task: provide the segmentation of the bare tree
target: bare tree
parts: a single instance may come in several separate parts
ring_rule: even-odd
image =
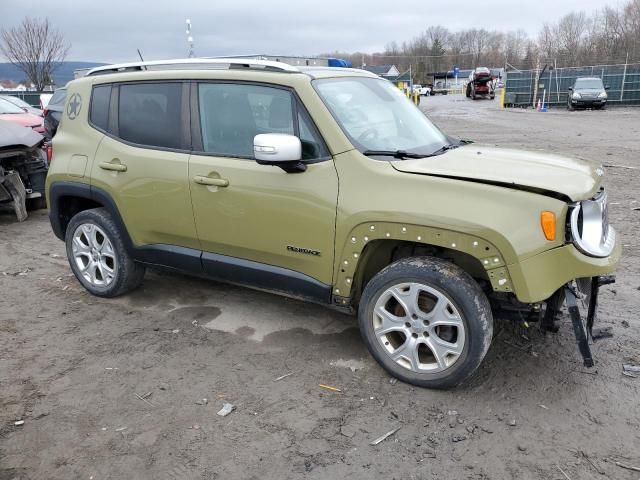
[[[6,30],[2,28],[0,49],[8,61],[24,72],[30,82],[39,90],[43,90],[46,85],[50,84],[52,74],[69,53],[70,45],[66,44],[61,33],[50,24],[48,18],[42,19],[26,17],[18,26]]]

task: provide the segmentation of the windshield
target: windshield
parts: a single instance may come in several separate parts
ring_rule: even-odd
[[[576,90],[581,89],[597,89],[602,90],[603,88],[602,80],[596,78],[594,79],[577,79],[574,87]]]
[[[2,96],[4,97],[0,97],[0,99],[5,100],[19,107],[26,108],[32,107],[31,106],[22,100],[16,97],[6,97]]]
[[[438,130],[417,107],[412,104],[401,91],[388,81],[381,79],[361,77],[346,77],[315,80],[314,85],[321,98],[328,107],[334,117],[356,148],[362,152],[371,151],[395,151],[400,150],[413,153],[428,155],[440,149],[448,143],[445,135]]]
[[[23,114],[24,112],[22,109],[6,100],[2,99],[0,99],[0,114]]]

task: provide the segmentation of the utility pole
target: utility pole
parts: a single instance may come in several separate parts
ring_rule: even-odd
[[[186,27],[187,41],[189,46],[189,50],[188,57],[192,59],[195,55],[194,48],[194,42],[193,37],[191,31],[191,21],[190,19],[186,19]]]
[[[625,63],[624,68],[622,81],[620,95],[620,101],[622,102],[623,100],[625,85],[627,70],[629,55],[628,51],[627,51]]]
[[[540,58],[538,54],[536,61],[536,65],[534,81],[535,81],[533,93],[532,107],[535,109],[536,107],[536,103],[538,91],[539,76],[540,66]]]

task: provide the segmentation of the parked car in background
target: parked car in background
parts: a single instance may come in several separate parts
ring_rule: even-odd
[[[45,135],[47,139],[52,139],[56,133],[64,108],[66,97],[66,88],[56,89],[47,106],[44,110],[44,125]]]
[[[575,80],[574,86],[569,87],[569,93],[567,103],[568,110],[573,110],[576,108],[591,108],[600,109],[604,108],[608,99],[608,95],[606,91],[609,88],[604,86],[602,80],[597,77],[580,77]]]
[[[33,107],[29,104],[23,100],[17,97],[10,95],[0,95],[0,99],[2,99],[14,104],[20,108],[24,111],[31,114],[42,117],[43,115],[43,110]]]
[[[479,97],[483,97],[493,99],[495,98],[495,93],[491,71],[485,67],[478,67],[470,73],[466,89],[466,97],[475,100]]]
[[[0,98],[0,119],[8,121],[22,126],[31,128],[40,134],[44,133],[43,118],[26,112],[21,108],[6,100]]]
[[[53,95],[52,93],[42,93],[44,94],[40,94],[40,108],[43,110],[47,107],[50,100]]]
[[[0,119],[0,207],[8,207],[14,210],[19,221],[27,219],[27,206],[31,209],[46,207],[44,192],[45,182],[48,166],[45,154],[42,148],[44,141],[44,137],[35,131]]]
[[[429,96],[431,92],[431,91],[430,87],[426,86],[422,86],[421,84],[414,84],[413,87],[413,91],[418,93],[418,95],[423,96]]]

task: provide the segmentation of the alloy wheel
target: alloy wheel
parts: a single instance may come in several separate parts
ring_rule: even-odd
[[[450,299],[441,291],[431,286],[419,283],[401,283],[393,286],[385,290],[377,301],[373,311],[374,334],[388,356],[399,365],[413,372],[420,373],[438,373],[451,367],[461,356],[465,347],[465,324],[459,311]]]
[[[86,223],[78,226],[74,232],[72,239],[72,245],[73,259],[82,277],[93,286],[102,287],[108,286],[113,282],[117,272],[117,258],[112,243],[103,230],[95,224]]]

